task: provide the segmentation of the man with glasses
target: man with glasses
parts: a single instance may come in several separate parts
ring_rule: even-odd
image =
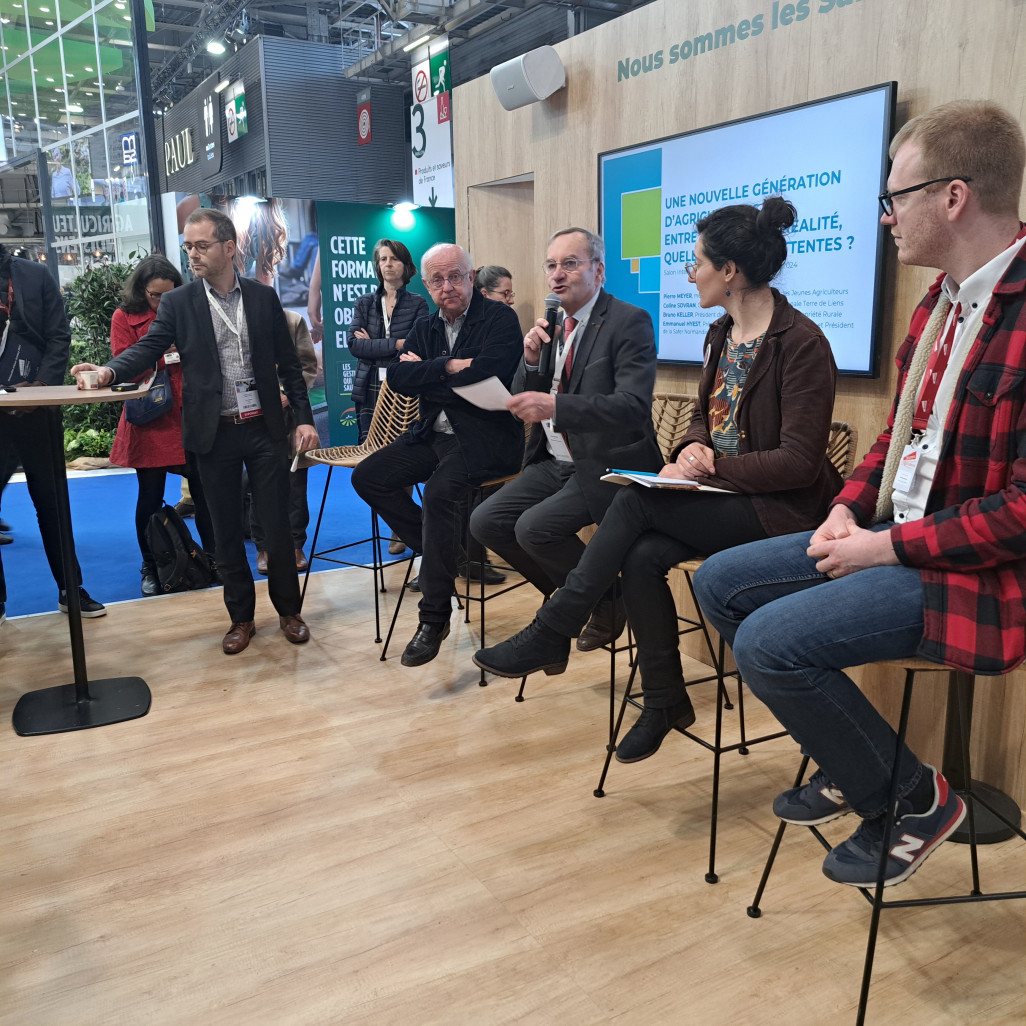
[[[909,334],[897,353],[898,390],[888,425],[837,497],[818,530],[740,546],[709,557],[695,577],[696,592],[709,620],[730,643],[744,680],[819,766],[808,784],[779,794],[773,808],[780,819],[812,826],[854,811],[862,821],[852,836],[828,853],[822,869],[835,882],[863,887],[875,881],[883,849],[883,822],[895,754],[895,733],[842,670],[881,659],[919,657],[977,674],[1007,674],[1026,657],[1026,228],[1017,215],[1026,155],[1022,128],[1008,112],[990,101],[955,101],[908,121],[891,143],[892,168],[880,204],[902,265],[937,267],[943,271],[914,313]],[[887,885],[902,882],[959,825],[965,806],[941,774],[904,748],[899,762],[897,815],[884,871]]]
[[[573,227],[556,232],[550,240],[543,268],[550,291],[558,298],[564,317],[552,340],[541,318],[523,340],[523,357],[515,379],[509,409],[521,420],[535,424],[528,441],[524,472],[479,506],[471,518],[471,532],[546,595],[561,587],[585,549],[576,532],[601,520],[618,487],[599,480],[609,467],[658,471],[663,462],[653,434],[651,410],[656,371],[656,351],[652,322],[647,312],[604,292],[604,246],[601,238],[586,229]],[[577,641],[578,650],[589,651],[616,640],[627,623],[621,600],[611,597],[600,602]]]
[[[520,357],[520,324],[511,307],[485,299],[474,287],[470,254],[455,244],[437,244],[421,258],[421,273],[439,313],[416,321],[398,357],[387,367],[388,386],[401,395],[419,397],[419,419],[407,434],[362,461],[351,476],[354,489],[412,551],[421,553],[419,626],[401,657],[404,666],[419,666],[434,659],[449,632],[455,579],[463,553],[469,484],[516,472],[523,455],[523,428],[507,411],[484,410],[459,397],[452,388],[496,377],[509,389]],[[423,483],[423,506],[417,505],[406,489]]]
[[[80,364],[72,372],[99,369],[101,386],[134,379],[154,366],[161,355],[175,344],[180,354],[183,376],[182,443],[200,475],[211,516],[216,545],[216,558],[231,624],[221,643],[226,655],[244,651],[255,631],[255,587],[245,552],[241,495],[242,468],[246,467],[267,547],[268,596],[279,615],[279,627],[292,644],[308,642],[311,633],[300,615],[301,601],[288,514],[289,490],[288,439],[280,394],[283,387],[297,422],[294,437],[296,450],[311,449],[318,441],[301,367],[279,299],[272,288],[235,274],[236,234],[232,219],[214,209],[196,209],[184,223],[184,244],[196,280],[162,295],[157,315],[147,335],[102,368]]]

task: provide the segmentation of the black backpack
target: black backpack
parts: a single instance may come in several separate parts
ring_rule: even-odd
[[[154,558],[158,580],[164,593],[178,592],[206,588],[215,582],[214,566],[208,554],[201,549],[174,508],[165,504],[160,512],[153,514],[145,530],[146,543]]]

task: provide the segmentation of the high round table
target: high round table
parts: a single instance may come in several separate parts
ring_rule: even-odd
[[[79,588],[72,585],[75,555],[65,463],[60,407],[65,406],[125,400],[145,394],[146,386],[130,392],[112,392],[110,388],[80,390],[72,386],[18,387],[16,391],[0,391],[0,417],[8,410],[47,408],[46,422],[51,451],[51,468],[57,501],[74,678],[75,682],[24,693],[13,710],[12,723],[17,734],[25,736],[59,733],[122,722],[147,715],[152,701],[146,681],[136,676],[89,680],[87,672],[81,618]]]

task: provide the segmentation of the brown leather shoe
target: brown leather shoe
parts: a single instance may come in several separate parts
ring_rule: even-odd
[[[258,550],[257,555],[257,561],[256,563],[257,569],[260,574],[266,575],[268,570],[267,559],[267,551]]]
[[[576,646],[579,651],[589,652],[614,643],[624,631],[627,621],[626,612],[622,597],[615,600],[603,599],[595,608],[589,621],[579,637]]]
[[[308,560],[302,549],[298,548],[295,551],[296,567],[297,571],[305,571],[309,565]]]
[[[253,621],[246,622],[233,622],[229,630],[224,637],[222,643],[222,648],[225,654],[237,654],[246,649],[255,631],[255,625]]]
[[[280,627],[289,642],[296,644],[301,644],[310,640],[310,631],[300,615],[292,616],[279,616]]]

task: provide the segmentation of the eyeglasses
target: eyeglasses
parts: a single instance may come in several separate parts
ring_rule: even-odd
[[[194,251],[204,255],[213,245],[223,245],[223,240],[215,240],[212,241],[183,242],[183,247],[189,255]]]
[[[146,290],[146,294],[150,299],[159,300],[165,292],[158,291],[154,291]]]
[[[893,198],[921,190],[933,184],[946,183],[956,181],[971,182],[973,178],[959,175],[934,179],[894,192],[886,190],[877,197],[885,216],[892,216],[894,211]]]
[[[589,258],[584,260],[580,260],[576,258],[569,258],[561,261],[547,260],[543,262],[542,269],[547,276],[552,276],[560,266],[566,274],[571,274],[577,270],[583,263],[592,263],[597,262],[597,258]]]
[[[699,267],[703,265],[704,261],[699,262],[688,262],[683,265],[686,273],[690,278],[694,278]]]
[[[433,291],[441,290],[446,282],[454,288],[458,287],[468,278],[468,274],[461,272],[455,272],[445,277],[437,276],[426,281],[427,287]]]
[[[515,299],[515,291],[507,289],[503,291],[491,289],[485,289],[489,294],[502,296],[505,300],[511,300]]]

